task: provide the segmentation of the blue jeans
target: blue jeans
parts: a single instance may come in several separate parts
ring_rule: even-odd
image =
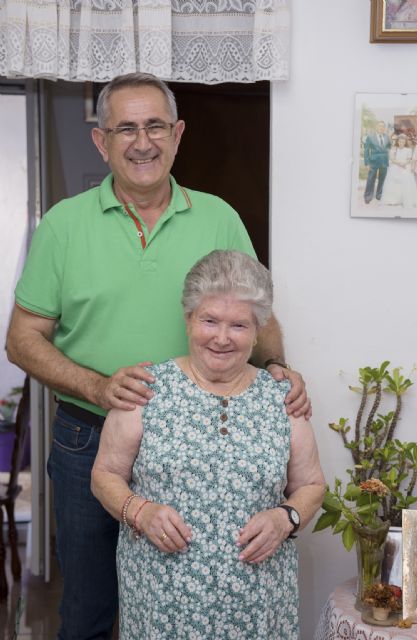
[[[91,471],[98,448],[100,436],[100,430],[70,416],[58,407],[53,428],[53,442],[48,464],[48,472],[53,484],[54,494],[54,507],[57,530],[57,552],[64,585],[60,609],[61,627],[58,636],[59,640],[110,640],[118,606],[116,563],[115,559],[119,525],[102,507],[90,491]]]

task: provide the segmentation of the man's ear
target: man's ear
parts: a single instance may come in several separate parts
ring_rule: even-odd
[[[181,138],[185,128],[185,122],[182,120],[178,120],[175,126],[175,154],[177,153]]]
[[[101,129],[95,126],[92,130],[92,138],[94,143],[102,157],[107,164],[109,158],[107,148],[107,141],[105,132]]]

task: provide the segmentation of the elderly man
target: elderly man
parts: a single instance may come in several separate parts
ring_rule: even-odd
[[[253,248],[237,213],[219,198],[180,187],[170,172],[186,124],[177,117],[175,98],[167,86],[155,77],[143,74],[131,74],[113,79],[103,90],[98,101],[98,128],[93,128],[93,142],[113,172],[96,188],[59,203],[47,213],[35,234],[24,271],[16,289],[16,304],[6,344],[10,360],[55,391],[58,403],[48,468],[53,483],[58,555],[64,581],[59,638],[63,640],[109,639],[117,610],[117,582],[114,559],[119,525],[102,508],[90,493],[90,476],[106,411],[114,407],[126,410],[145,404],[153,396],[146,384],[153,379],[143,366],[187,353],[187,344],[180,299],[184,276],[197,260],[214,249],[234,249],[253,255]],[[279,325],[274,319],[261,334],[253,358],[278,378],[286,375],[293,384],[287,399],[287,411],[295,415],[310,414],[310,406],[300,374],[286,370]]]

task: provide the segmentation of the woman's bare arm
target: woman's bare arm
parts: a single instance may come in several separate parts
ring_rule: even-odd
[[[292,428],[291,437],[291,450],[287,473],[287,485],[285,493],[287,499],[286,503],[295,508],[300,513],[300,529],[306,526],[320,507],[322,503],[325,490],[325,481],[320,463],[317,446],[311,424],[302,417],[296,418],[289,416]]]
[[[91,488],[94,495],[114,518],[121,520],[123,504],[131,493],[128,483],[131,477],[132,467],[139,450],[143,432],[142,419],[142,408],[138,407],[134,411],[128,412],[115,409],[109,413],[102,431],[99,450],[93,467]],[[148,502],[144,503],[145,496],[141,496],[142,500],[134,499],[129,503],[126,515],[127,523],[132,527],[143,532],[158,549],[166,553],[173,553],[185,550],[192,537],[191,528],[186,525],[177,511],[169,505]]]
[[[107,417],[101,434],[99,450],[93,467],[91,484],[92,492],[105,508],[115,518],[121,521],[121,511],[127,496],[131,493],[128,483],[130,481],[133,463],[138,453],[143,432],[141,415],[143,410],[140,406],[132,411],[125,411],[118,409],[111,410]],[[128,522],[132,524],[135,505],[131,504],[128,510]]]

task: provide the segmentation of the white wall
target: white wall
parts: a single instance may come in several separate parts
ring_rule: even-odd
[[[416,220],[353,219],[349,217],[354,95],[358,92],[417,92],[417,44],[369,44],[370,3],[363,0],[294,0],[292,11],[292,50],[291,77],[288,83],[274,86],[272,102],[272,268],[276,285],[276,310],[284,328],[288,361],[304,375],[313,403],[313,422],[327,479],[331,485],[335,475],[344,478],[350,459],[337,435],[328,429],[327,424],[341,416],[354,418],[357,399],[346,387],[355,380],[358,367],[369,365],[376,366],[386,359],[396,366],[401,364],[408,375],[417,359],[417,298]],[[299,545],[301,560],[300,564],[302,640],[311,640],[321,607],[335,585],[356,574],[356,553],[344,551],[340,537],[327,532],[303,533]],[[404,440],[415,440],[417,417],[417,386],[409,392],[398,434]]]
[[[28,220],[27,201],[27,159],[26,136],[26,100],[24,95],[12,95],[0,94],[0,137],[1,143],[0,166],[0,239],[1,268],[0,273],[0,399],[5,398],[13,387],[23,385],[24,375],[22,371],[8,362],[4,349],[8,324],[14,301],[14,287],[21,271],[26,251],[26,236]]]

